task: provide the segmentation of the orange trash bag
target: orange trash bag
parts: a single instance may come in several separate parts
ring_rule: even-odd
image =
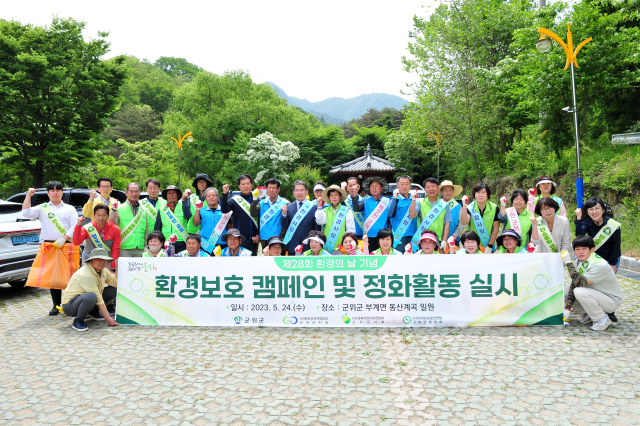
[[[45,242],[40,245],[38,253],[32,265],[26,284],[26,286],[44,288],[65,290],[71,276],[79,269],[79,247],[72,244],[66,244],[61,248],[56,248],[53,243]]]

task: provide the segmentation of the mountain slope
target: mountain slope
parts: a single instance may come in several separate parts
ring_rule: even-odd
[[[340,124],[355,118],[359,118],[371,108],[380,110],[386,107],[402,109],[407,101],[398,96],[382,93],[366,94],[348,99],[334,97],[315,102],[311,102],[305,99],[288,96],[285,91],[273,83],[267,82],[279,96],[288,101],[290,105],[296,106],[306,111],[315,115],[319,118],[324,117],[326,121],[332,124]]]

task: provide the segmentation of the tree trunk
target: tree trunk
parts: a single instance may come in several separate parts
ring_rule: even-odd
[[[37,160],[33,171],[34,185],[35,188],[40,188],[44,186],[44,175],[43,177],[44,171],[44,164],[42,160]]]

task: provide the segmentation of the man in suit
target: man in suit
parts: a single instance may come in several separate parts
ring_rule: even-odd
[[[294,202],[290,203],[282,208],[281,219],[282,228],[281,235],[285,244],[289,256],[295,256],[295,248],[299,245],[303,244],[303,240],[307,238],[310,231],[320,229],[315,220],[315,213],[317,209],[317,203],[307,200],[308,192],[308,184],[298,179],[294,184],[293,194],[295,198]],[[308,250],[308,245],[303,245],[303,251]]]

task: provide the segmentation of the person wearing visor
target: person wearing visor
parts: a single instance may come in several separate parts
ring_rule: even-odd
[[[326,185],[325,183],[321,181],[317,181],[313,186],[313,191],[315,200],[317,201],[322,199],[322,195],[327,186]]]
[[[418,243],[420,249],[414,253],[412,253],[412,246],[411,242],[406,245],[404,255],[410,255],[414,254],[418,255],[423,254],[439,254],[438,247],[440,247],[440,243],[436,234],[433,230],[428,229],[423,232]]]
[[[266,246],[263,250],[263,256],[284,256],[286,251],[286,246],[282,240],[279,236],[273,236],[267,241]]]
[[[220,255],[222,257],[248,257],[252,256],[252,252],[249,250],[241,246],[241,244],[245,238],[238,229],[234,228],[230,228],[226,234],[222,235],[221,240],[227,243],[227,247],[221,250]]]
[[[496,243],[499,248],[497,252],[499,254],[506,253],[504,254],[517,253],[528,253],[527,250],[521,247],[522,239],[516,231],[512,229],[505,229],[500,236],[496,239]]]
[[[326,237],[323,232],[314,230],[309,233],[308,238],[303,241],[304,245],[309,245],[310,249],[304,252],[302,252],[303,245],[300,245],[296,248],[296,255],[309,256],[332,256],[328,251],[324,250],[324,246],[326,242]]]
[[[557,203],[559,207],[556,211],[556,215],[567,217],[566,209],[562,199],[554,195],[556,191],[556,183],[548,176],[544,175],[538,178],[535,188],[529,189],[527,208],[531,213],[535,213],[536,206],[539,200],[543,198],[552,198]]]

